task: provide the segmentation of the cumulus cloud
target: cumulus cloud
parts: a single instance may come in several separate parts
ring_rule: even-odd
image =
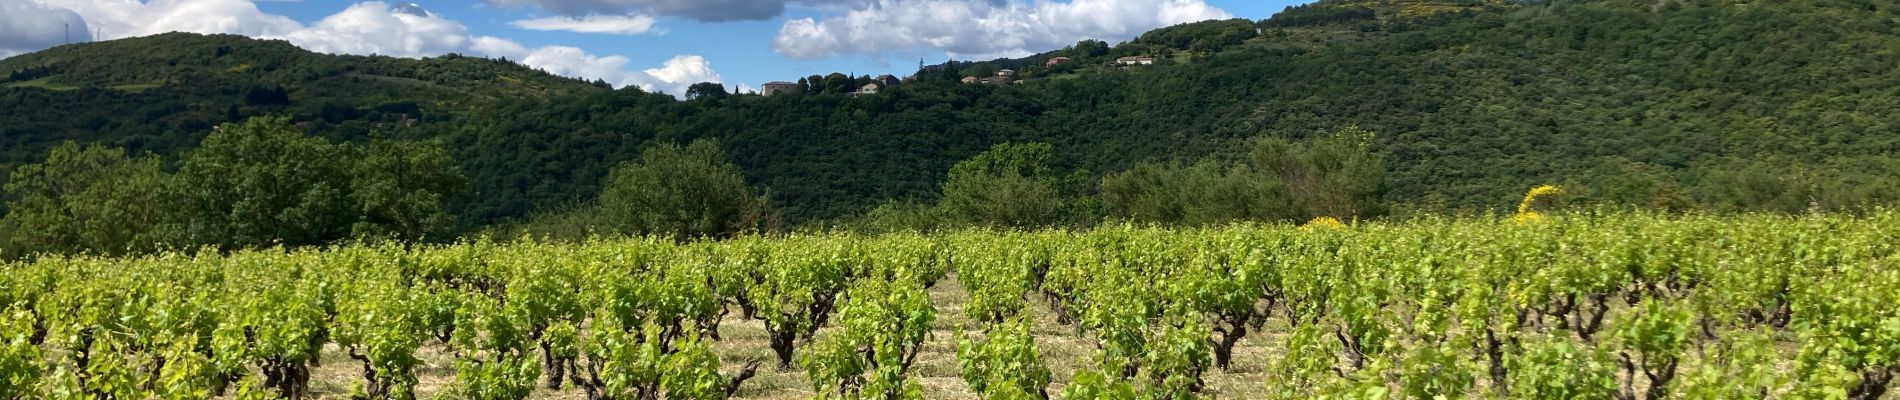
[[[284,34],[301,28],[301,24],[287,17],[262,12],[250,0],[3,0],[7,2],[38,3],[42,5],[73,11],[82,17],[103,38],[142,36],[175,31],[232,34],[255,36]]]
[[[661,67],[646,69],[641,72],[657,82],[678,85],[682,88],[693,83],[708,82],[722,82],[721,78],[703,57],[696,55],[681,55],[672,58],[663,63]]]
[[[631,61],[623,56],[599,56],[587,53],[578,48],[563,46],[547,46],[513,55],[505,54],[497,55],[517,58],[521,64],[561,75],[603,80],[620,87],[633,86],[643,90],[679,94],[683,94],[686,88],[692,84],[702,82],[722,82],[722,78],[703,57],[696,55],[682,55],[671,58],[658,67],[635,71],[629,68]]]
[[[645,15],[621,16],[590,15],[583,17],[551,17],[512,21],[510,25],[524,29],[546,31],[567,31],[583,33],[602,33],[636,35],[649,32],[654,28],[655,17]]]
[[[879,54],[890,51],[927,49],[940,50],[952,56],[978,58],[1026,55],[1038,51],[1061,47],[1083,39],[1121,40],[1150,29],[1187,22],[1231,18],[1231,14],[1210,5],[1203,0],[1073,0],[1067,3],[1037,2],[1033,4],[961,0],[878,0],[874,4],[831,17],[792,19],[783,24],[772,45],[774,52],[796,59],[814,59],[847,54]]]
[[[82,41],[90,36],[90,31],[85,20],[76,13],[67,9],[49,6],[29,1],[0,1],[0,57],[10,56],[22,52],[60,45],[69,41]]]
[[[453,53],[509,58],[531,67],[565,76],[610,82],[620,86],[636,86],[646,90],[680,94],[692,83],[721,81],[709,62],[698,55],[678,55],[653,68],[637,69],[627,57],[594,55],[572,46],[527,47],[509,39],[471,34],[467,27],[411,4],[394,5],[377,1],[358,2],[307,27],[286,17],[262,13],[248,0],[0,0],[0,58],[59,44],[63,39],[61,23],[70,24],[72,32],[101,29],[105,39],[147,35],[175,31],[236,34],[284,40],[313,51],[343,54],[375,54],[404,57],[422,57]]]
[[[463,25],[440,17],[412,5],[392,7],[385,3],[372,1],[355,4],[337,13],[324,18],[311,26],[284,34],[282,38],[312,51],[349,54],[376,54],[407,57],[417,57],[464,51],[474,39]]]
[[[782,15],[788,6],[820,7],[853,7],[867,4],[870,0],[488,0],[489,4],[505,7],[531,7],[567,16],[604,15],[654,15],[685,18],[705,22],[770,19]]]

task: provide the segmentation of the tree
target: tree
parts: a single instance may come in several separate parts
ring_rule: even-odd
[[[447,203],[468,194],[468,182],[440,142],[405,142],[378,138],[371,141],[353,168],[350,197],[360,217],[351,230],[354,237],[416,241],[447,238],[457,224],[456,217],[447,210]]]
[[[760,226],[766,215],[766,202],[763,197],[752,195],[737,166],[731,163],[714,140],[697,140],[685,147],[666,145],[650,148],[643,153],[640,160],[615,169],[606,180],[597,204],[601,216],[606,219],[610,229],[621,232],[663,235],[682,241],[698,237],[729,237]]]
[[[1178,25],[1157,29],[1144,33],[1132,42],[1161,46],[1165,48],[1201,52],[1218,52],[1230,46],[1239,44],[1256,35],[1254,22],[1246,19],[1229,19],[1227,20],[1212,20]]]
[[[1079,59],[1084,58],[1097,57],[1106,55],[1111,47],[1104,41],[1092,39],[1086,39],[1077,42],[1072,48],[1071,56]]]
[[[823,93],[844,93],[852,91],[855,87],[855,83],[852,78],[841,73],[833,73],[826,75],[823,79]]]
[[[1056,191],[1049,167],[1049,161],[1052,156],[1051,145],[1044,143],[1031,143],[1023,144],[1003,143],[953,166],[943,187],[941,205],[951,214],[968,222],[987,225],[1014,227],[1031,227],[1045,225],[1053,221],[1062,202]]]
[[[993,76],[1001,69],[997,66],[990,63],[976,63],[963,70],[964,77],[988,77]]]
[[[1373,133],[1351,125],[1326,136],[1302,144],[1275,138],[1263,138],[1256,141],[1252,155],[1256,166],[1279,177],[1295,199],[1307,212],[1306,218],[1325,216],[1344,220],[1384,215],[1385,170],[1382,156],[1370,150]]]
[[[24,165],[12,173],[5,187],[9,211],[0,221],[0,230],[8,231],[12,237],[0,246],[35,252],[90,252],[104,255],[154,250],[161,242],[158,228],[166,217],[165,198],[170,177],[161,170],[159,159],[151,156],[129,157],[123,149],[98,145],[81,146],[69,141],[52,149],[43,163]]]
[[[179,171],[185,240],[189,243],[239,247],[279,243],[287,245],[315,245],[346,237],[357,219],[351,211],[348,192],[350,188],[348,149],[315,137],[308,137],[282,117],[263,117],[221,126],[207,137],[198,149],[185,158]]]
[[[1136,220],[1193,226],[1219,224],[1240,220],[1297,222],[1304,212],[1296,207],[1290,194],[1277,176],[1265,173],[1251,165],[1204,160],[1189,166],[1141,163],[1129,170],[1108,175],[1102,179],[1100,193],[1113,215]]]
[[[729,95],[725,88],[722,84],[713,82],[703,82],[690,85],[685,92],[685,96],[687,100],[704,99],[723,99]]]

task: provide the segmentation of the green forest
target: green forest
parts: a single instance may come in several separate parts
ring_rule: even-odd
[[[1669,212],[1802,212],[1863,210],[1900,201],[1900,83],[1890,78],[1900,59],[1900,5],[1874,0],[1754,1],[1453,1],[1329,0],[1288,9],[1264,21],[1210,21],[1158,29],[1121,44],[1089,41],[1023,58],[934,64],[872,96],[846,94],[872,78],[835,74],[800,78],[806,93],[763,97],[702,84],[680,97],[555,76],[505,60],[452,55],[420,59],[315,54],[280,41],[178,33],[64,46],[0,60],[0,176],[5,182],[0,254],[52,251],[136,252],[164,247],[306,245],[365,239],[444,241],[472,235],[540,235],[575,238],[617,232],[692,238],[806,229],[899,230],[954,226],[1083,227],[1117,219],[1179,225],[1507,213],[1528,188],[1546,183],[1564,188],[1553,201],[1570,208],[1635,208]],[[959,81],[1005,68],[1017,71],[1016,83],[990,86]],[[1155,66],[1115,66],[1123,56],[1154,56]],[[653,185],[683,179],[702,185]],[[1058,55],[1076,61],[1046,67]]]

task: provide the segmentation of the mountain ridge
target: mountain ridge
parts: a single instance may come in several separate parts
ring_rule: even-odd
[[[950,164],[1000,142],[1047,142],[1057,149],[1056,165],[1085,194],[1099,176],[1140,163],[1235,157],[1239,144],[1256,137],[1306,138],[1351,125],[1377,132],[1375,147],[1388,157],[1392,202],[1417,210],[1455,212],[1508,207],[1531,184],[1558,183],[1613,204],[1674,204],[1681,196],[1712,209],[1797,211],[1894,200],[1900,150],[1900,88],[1883,78],[1900,60],[1894,5],[1857,0],[1799,2],[1483,1],[1325,0],[1256,22],[1238,43],[1216,38],[1238,24],[1218,21],[1166,28],[1105,49],[1070,47],[1019,59],[948,63],[876,95],[714,96],[683,100],[533,72],[508,62],[449,56],[418,60],[324,55],[266,71],[292,78],[315,76],[338,85],[239,79],[202,90],[169,85],[139,88],[141,73],[87,72],[92,88],[55,78],[39,82],[73,88],[13,87],[32,80],[9,79],[0,86],[0,167],[32,161],[58,141],[101,142],[170,156],[186,149],[214,124],[252,115],[289,115],[313,134],[344,142],[374,135],[443,139],[474,182],[479,198],[461,214],[478,225],[520,217],[589,197],[610,165],[632,159],[648,145],[715,137],[754,184],[770,189],[791,222],[820,221],[860,212],[883,201],[931,200]],[[1017,67],[1029,82],[1017,86],[963,85],[958,77],[999,67]],[[0,60],[0,74],[14,74],[69,47]],[[1165,55],[1160,66],[1130,68],[1106,65],[1117,55]],[[1043,68],[1039,62],[1055,55],[1083,55],[1076,68]],[[200,66],[213,76],[240,63]],[[478,95],[507,89],[535,95]],[[331,73],[348,64],[366,74]]]

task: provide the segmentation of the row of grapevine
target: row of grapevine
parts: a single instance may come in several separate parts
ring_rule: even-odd
[[[1863,217],[1829,216],[1662,217],[1635,215],[1584,215],[1516,222],[1434,220],[1337,228],[1239,227],[1193,230],[1110,227],[1079,233],[1045,232],[966,235],[957,239],[969,257],[957,266],[958,277],[974,287],[966,309],[988,335],[1009,321],[1019,299],[1041,296],[1058,319],[1098,345],[1095,365],[1071,377],[1062,390],[1067,398],[1183,398],[1203,395],[1205,371],[1234,367],[1234,346],[1264,328],[1285,334],[1280,339],[1254,339],[1277,353],[1266,366],[1274,378],[1252,393],[1265,398],[1463,397],[1652,399],[1669,398],[1881,398],[1900,366],[1900,286],[1894,213],[1886,212]],[[993,357],[980,340],[962,339],[966,377],[984,398],[1049,398],[1044,389],[987,393]]]
[[[986,399],[1108,398],[1175,399],[1208,395],[1213,370],[1266,370],[1272,377],[1244,393],[1263,398],[1880,398],[1900,369],[1900,236],[1900,213],[1884,211],[1865,215],[1747,216],[1562,215],[1526,221],[1442,220],[1304,227],[1244,225],[1199,229],[1110,226],[1088,231],[969,231],[930,235],[803,235],[680,244],[632,237],[571,244],[474,242],[439,246],[354,245],[317,250],[174,254],[135,258],[48,257],[0,266],[0,398],[311,398],[313,366],[340,361],[360,370],[349,389],[358,398],[525,398],[549,390],[573,390],[591,399],[724,398],[736,395],[763,364],[807,377],[814,396],[829,398],[923,398],[916,365],[931,341],[948,340],[969,390]],[[757,320],[774,360],[724,360],[715,349],[724,324]],[[1095,344],[1089,363],[1057,377],[1038,346],[1048,335],[1067,335]],[[968,292],[959,316],[969,322],[943,337],[932,289],[951,276]],[[418,383],[425,348],[453,358],[453,383],[434,389]],[[1248,346],[1270,349],[1267,355],[1238,356]]]

